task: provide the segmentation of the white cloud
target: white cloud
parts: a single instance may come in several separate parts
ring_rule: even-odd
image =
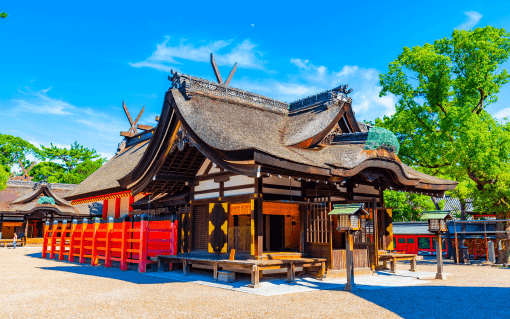
[[[67,102],[63,101],[63,100],[50,97],[47,93],[51,90],[51,86],[50,88],[44,89],[37,91],[33,91],[27,87],[25,92],[21,89],[17,90],[26,97],[23,99],[13,99],[14,104],[16,105],[18,109],[22,109],[27,110],[33,113],[42,114],[68,115],[72,115],[76,111],[76,107]]]
[[[493,116],[498,119],[510,118],[510,108],[505,108],[499,111],[495,114]]]
[[[463,13],[467,16],[465,21],[461,24],[454,28],[455,29],[462,29],[466,30],[471,29],[478,24],[481,19],[484,16],[478,12],[474,11],[467,11]]]
[[[256,50],[257,46],[247,39],[240,43],[234,45],[233,40],[220,40],[198,45],[190,43],[185,40],[181,40],[177,43],[171,43],[171,37],[167,36],[164,41],[156,46],[156,50],[146,60],[129,64],[134,67],[147,67],[168,72],[171,68],[182,64],[181,60],[186,60],[196,62],[210,62],[210,54],[214,53],[216,63],[221,66],[231,66],[237,62],[239,68],[265,70],[265,66],[267,62],[261,59],[263,53]]]
[[[395,111],[396,98],[392,95],[379,97],[379,93],[381,89],[379,82],[379,71],[372,68],[364,68],[354,65],[344,65],[337,71],[331,71],[325,66],[318,66],[313,64],[307,59],[298,59],[294,58],[289,61],[298,68],[298,75],[289,75],[289,77],[297,80],[294,82],[269,82],[266,89],[258,87],[258,92],[263,91],[267,91],[270,96],[290,102],[318,92],[336,87],[342,84],[349,84],[353,91],[350,95],[353,100],[353,109],[357,114],[358,120],[373,120],[378,117],[386,115],[392,115]],[[250,86],[242,82],[243,87]]]

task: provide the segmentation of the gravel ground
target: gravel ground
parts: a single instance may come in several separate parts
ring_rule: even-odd
[[[313,318],[455,318],[459,317],[482,318],[488,317],[497,318],[507,317],[510,312],[510,269],[445,264],[445,272],[453,274],[446,281],[432,280],[430,284],[419,286],[373,290],[359,290],[353,294],[341,291],[321,291],[300,293],[270,297],[241,293],[189,283],[172,282],[167,279],[142,275],[134,271],[122,272],[117,269],[109,269],[41,259],[39,248],[0,248],[0,318],[197,318],[233,318],[237,317],[250,318],[300,317]],[[423,271],[436,271],[434,260],[418,261],[418,270]],[[410,266],[403,263],[398,265],[398,269],[407,270]]]

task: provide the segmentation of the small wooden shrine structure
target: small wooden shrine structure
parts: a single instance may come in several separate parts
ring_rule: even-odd
[[[354,266],[360,273],[378,266],[378,250],[393,249],[391,210],[384,207],[383,190],[390,189],[442,197],[445,191],[454,189],[457,183],[427,175],[401,163],[395,151],[395,138],[390,132],[388,141],[380,131],[356,121],[346,84],[290,103],[283,102],[225,85],[215,67],[218,83],[175,72],[169,78],[172,87],[166,92],[157,126],[136,134],[126,134],[117,155],[84,181],[65,198],[76,203],[93,200],[120,193],[135,197],[129,208],[128,214],[170,214],[179,220],[179,258],[193,260],[201,256],[211,259],[226,258],[235,250],[235,259],[270,260],[284,260],[305,258],[324,258],[328,274],[345,273],[346,240],[332,215],[328,215],[333,204],[362,203],[369,216],[362,218],[360,231],[356,232],[354,243]],[[106,215],[110,217],[110,202]]]
[[[8,180],[6,189],[0,191],[0,239],[11,239],[16,232],[20,239],[26,238],[26,243],[31,244],[42,243],[43,233],[43,226],[46,221],[50,221],[77,218],[91,217],[102,210],[101,204],[97,203],[93,203],[77,205],[72,205],[63,198],[77,186],[77,185],[40,182],[32,182],[30,178],[25,180],[19,179],[14,179]]]

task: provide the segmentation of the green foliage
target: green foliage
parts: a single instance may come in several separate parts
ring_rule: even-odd
[[[395,153],[398,154],[400,146],[398,141],[394,134],[390,131],[384,128],[380,127],[373,127],[369,129],[368,136],[364,149],[367,150],[374,150],[378,148],[382,148]]]
[[[0,14],[0,18],[2,18],[2,19],[7,17],[9,15],[7,13],[3,12],[1,13]]]
[[[384,190],[384,199],[385,207],[389,207],[393,208],[393,221],[399,222],[402,221],[418,221],[422,212],[436,210],[436,208],[430,197],[425,195],[388,190]],[[440,209],[444,209],[444,202],[439,202]]]
[[[0,191],[6,188],[6,184],[8,180],[10,174],[8,168],[5,166],[0,166]]]
[[[37,201],[38,204],[48,204],[55,205],[55,201],[54,198],[45,196],[41,196]]]
[[[21,138],[5,134],[0,134],[0,165],[7,167],[9,171],[11,170],[13,165],[18,164],[20,160],[25,166],[28,163],[27,156],[32,155],[37,156],[39,150],[35,146]]]
[[[98,155],[94,149],[90,150],[75,142],[70,149],[64,148],[59,148],[53,144],[49,147],[41,146],[38,156],[42,161],[33,167],[31,174],[36,181],[46,179],[51,183],[63,183],[78,184],[100,167],[106,160]]]
[[[427,173],[461,182],[454,195],[462,200],[473,195],[476,208],[501,212],[510,210],[510,186],[510,123],[501,124],[484,110],[487,106],[497,101],[497,95],[503,85],[509,82],[510,76],[503,65],[508,60],[510,51],[510,34],[503,29],[498,29],[489,26],[472,30],[455,30],[450,38],[439,39],[433,43],[411,48],[405,47],[396,60],[390,63],[388,73],[379,75],[382,88],[380,95],[394,94],[398,99],[395,115],[376,120],[375,124],[395,132],[400,144],[400,157],[403,162]]]

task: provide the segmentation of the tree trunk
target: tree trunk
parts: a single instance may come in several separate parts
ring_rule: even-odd
[[[506,233],[507,234],[498,233],[496,237],[498,239],[497,246],[498,252],[498,256],[496,262],[498,264],[510,264],[510,234]],[[510,231],[510,222],[498,222],[496,226],[496,230],[502,231],[502,230],[506,231]],[[500,216],[499,213],[497,219],[502,219],[507,216]]]

